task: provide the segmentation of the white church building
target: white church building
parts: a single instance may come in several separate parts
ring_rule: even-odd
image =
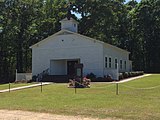
[[[109,44],[89,37],[79,34],[78,33],[78,22],[72,18],[69,19],[69,21],[66,17],[65,19],[61,20],[61,30],[58,32],[39,42],[35,44],[30,47],[32,50],[32,76],[37,75],[41,73],[46,70],[48,70],[50,76],[51,75],[71,75],[75,74],[75,71],[74,64],[79,63],[83,64],[83,74],[84,76],[91,73],[95,74],[98,77],[102,77],[106,75],[111,75],[113,79],[116,79],[116,75],[117,63],[118,65],[119,72],[124,72],[133,70],[132,69],[132,63],[129,59],[129,56],[130,52]]]

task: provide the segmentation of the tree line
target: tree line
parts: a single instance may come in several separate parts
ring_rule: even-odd
[[[133,70],[143,70],[146,72],[160,72],[160,7],[160,0],[143,0],[139,3],[133,0],[125,4],[125,0],[62,0],[1,0],[0,3],[0,81],[9,79],[13,79],[15,74],[15,68],[20,72],[31,72],[31,51],[28,47],[34,44],[55,33],[60,30],[60,25],[59,21],[66,17],[68,9],[77,14],[81,14],[81,18],[77,18],[73,13],[72,17],[78,21],[79,21],[79,33],[111,44],[127,50],[131,52],[130,58],[133,62]]]

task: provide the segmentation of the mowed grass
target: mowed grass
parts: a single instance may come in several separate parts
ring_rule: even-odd
[[[67,88],[67,84],[56,84],[48,85],[43,87],[43,92],[40,91],[40,87],[11,92],[12,93],[0,93],[0,109],[12,109],[25,110],[41,112],[47,112],[55,114],[72,115],[76,116],[77,115],[81,115],[86,117],[105,118],[121,119],[150,120],[160,120],[160,75],[156,74],[143,78],[124,83],[119,84],[119,95],[116,95],[116,84],[100,83],[95,83],[91,84],[91,88],[81,89],[77,89],[76,95],[73,88]],[[136,89],[138,88],[144,88],[142,89]],[[155,86],[155,88],[151,88]]]
[[[25,86],[33,84],[34,83],[10,83],[10,88],[21,87],[21,86]],[[9,89],[9,83],[5,84],[0,84],[0,90]]]

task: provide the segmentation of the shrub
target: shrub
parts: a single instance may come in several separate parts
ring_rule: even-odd
[[[128,78],[129,77],[129,73],[128,72],[124,72],[123,74],[123,78]]]
[[[37,81],[37,76],[35,74],[32,78],[32,81],[35,82]]]
[[[108,76],[104,76],[104,81],[107,82],[112,82],[113,80],[110,75],[106,75]]]
[[[96,75],[93,73],[89,73],[91,74],[87,74],[86,77],[87,78],[92,80],[96,79]]]
[[[133,72],[127,72],[119,73],[119,80],[126,78],[133,77],[141,75],[145,74],[144,73],[143,71],[137,71]]]
[[[69,83],[68,87],[71,88],[76,88],[74,87],[79,88],[90,88],[90,84],[91,80],[84,77],[82,82],[81,84],[80,80],[77,80],[80,78],[76,79],[71,80],[73,79],[71,79],[70,78]]]
[[[128,77],[132,77],[132,73],[130,72],[128,72]]]
[[[123,79],[124,78],[122,73],[119,73],[119,80]]]

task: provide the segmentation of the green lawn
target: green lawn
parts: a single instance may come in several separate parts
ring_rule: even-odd
[[[34,83],[11,83],[10,86],[10,88],[13,88],[23,86],[30,85]],[[0,84],[0,90],[9,89],[9,84]]]
[[[116,89],[116,84],[100,83],[91,84],[91,88],[81,89],[77,89],[77,94],[75,94],[73,88],[67,88],[67,84],[54,84],[43,87],[43,93],[40,92],[40,87],[11,92],[12,93],[0,93],[0,109],[14,109],[34,111],[41,112],[47,112],[56,114],[73,115],[80,115],[88,117],[105,118],[131,119],[140,120],[138,119],[145,120],[160,120],[160,75],[152,75],[141,79],[119,84],[119,95],[116,95],[115,91]],[[153,89],[132,89],[135,88],[149,88],[155,86],[159,86]]]

